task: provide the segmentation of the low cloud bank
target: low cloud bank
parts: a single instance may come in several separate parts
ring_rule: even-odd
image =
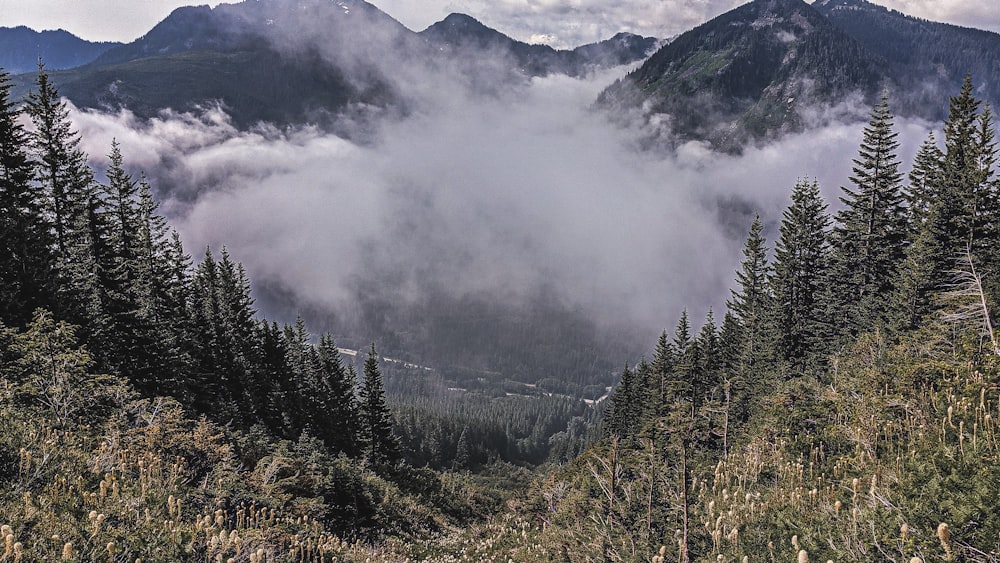
[[[668,154],[636,149],[641,132],[620,128],[590,108],[598,93],[617,73],[581,79],[549,77],[500,95],[482,96],[421,86],[440,97],[405,119],[382,124],[373,142],[360,145],[309,127],[282,132],[265,126],[249,132],[235,130],[221,110],[209,109],[197,116],[167,112],[145,123],[126,113],[73,112],[89,152],[100,165],[114,136],[121,144],[129,167],[147,171],[189,250],[197,259],[206,245],[228,248],[258,283],[279,289],[298,307],[344,314],[367,292],[390,297],[401,306],[420,302],[433,292],[519,304],[545,290],[604,326],[633,326],[650,335],[672,325],[683,308],[697,320],[713,307],[721,318],[750,219],[757,212],[774,229],[797,178],[818,178],[828,201],[836,202],[861,138],[862,123],[829,123],[735,156],[719,154],[698,143],[689,143]],[[898,120],[905,169],[931,124]],[[264,310],[271,318],[292,319],[294,311]]]

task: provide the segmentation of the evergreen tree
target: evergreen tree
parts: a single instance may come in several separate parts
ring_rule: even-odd
[[[605,414],[605,426],[607,434],[623,438],[631,435],[636,431],[636,427],[643,411],[643,403],[642,398],[643,390],[640,386],[641,382],[637,381],[638,374],[626,365],[623,370],[620,381],[611,396]]]
[[[37,90],[28,93],[25,105],[25,111],[35,126],[30,136],[31,156],[36,161],[37,177],[46,196],[46,213],[52,229],[58,301],[57,312],[71,321],[90,328],[100,324],[96,310],[95,280],[87,280],[87,276],[97,276],[92,260],[95,246],[101,243],[96,236],[104,236],[94,214],[102,204],[94,194],[93,174],[86,161],[86,156],[79,148],[80,136],[72,127],[66,105],[49,79],[44,67],[41,63],[36,81]]]
[[[971,77],[967,76],[959,94],[951,98],[948,119],[945,124],[945,149],[943,153],[930,143],[925,143],[915,161],[910,183],[920,189],[913,195],[914,215],[914,240],[895,300],[898,309],[894,325],[902,328],[916,326],[920,320],[934,310],[934,295],[951,283],[957,259],[970,255],[983,275],[988,295],[995,295],[997,290],[992,274],[1000,241],[1000,187],[995,176],[996,146],[992,113],[989,106],[979,113],[981,102],[974,98]]]
[[[772,298],[768,284],[771,268],[767,260],[766,242],[763,233],[763,225],[758,215],[752,223],[745,243],[740,270],[736,274],[737,289],[731,291],[731,298],[728,303],[728,309],[740,322],[742,327],[741,360],[744,369],[754,368],[763,358],[766,346],[767,313]]]
[[[917,231],[927,222],[932,204],[941,197],[944,154],[939,147],[932,130],[914,157],[913,165],[908,177],[909,181],[909,186],[906,192],[908,197],[908,209],[910,216],[911,236],[915,236]]]
[[[891,327],[897,331],[915,327],[923,316],[931,311],[931,295],[935,288],[934,272],[936,257],[946,255],[942,247],[942,232],[943,194],[944,154],[937,145],[932,131],[916,153],[909,178],[910,243],[907,247],[905,258],[900,271],[891,311]]]
[[[354,393],[355,383],[352,375],[344,369],[339,351],[331,335],[327,334],[321,338],[316,349],[318,357],[318,367],[321,381],[322,402],[321,406],[329,422],[324,430],[324,436],[329,447],[335,451],[340,451],[350,455],[358,454],[356,441],[359,413],[357,401]]]
[[[793,371],[803,372],[822,349],[821,341],[823,317],[821,309],[821,293],[827,266],[829,217],[817,182],[799,181],[794,187],[791,195],[792,203],[784,212],[778,239],[775,244],[774,272],[770,283],[774,294],[774,322],[776,333],[775,352],[788,363]]]
[[[78,147],[80,141],[79,134],[72,129],[66,104],[61,99],[55,87],[50,81],[43,65],[40,63],[36,81],[37,90],[30,92],[27,97],[25,107],[35,126],[33,141],[35,155],[39,162],[39,177],[50,197],[50,211],[55,232],[56,248],[60,255],[65,255],[68,240],[72,234],[74,215],[79,212],[79,197],[92,182],[92,174],[86,163],[86,156]]]
[[[27,155],[27,135],[19,121],[20,112],[9,98],[11,87],[8,74],[0,69],[0,317],[8,323],[19,325],[28,322],[35,308],[51,308],[54,289],[52,282],[54,266],[48,225],[44,213],[44,199],[32,185],[34,169]]]
[[[758,215],[752,223],[743,250],[744,258],[736,275],[737,289],[731,291],[731,298],[728,303],[729,312],[739,321],[738,364],[733,379],[733,393],[741,417],[747,416],[752,408],[751,398],[760,396],[768,384],[766,364],[770,356],[772,341],[769,326],[768,313],[771,307],[772,295],[768,284],[771,268],[767,260],[766,242],[763,233],[763,225]]]
[[[393,432],[392,416],[385,399],[382,377],[374,344],[372,345],[364,365],[364,378],[360,393],[360,416],[361,423],[360,442],[363,453],[369,462],[377,465],[392,464],[400,459],[398,440]]]
[[[106,241],[108,251],[97,257],[100,263],[103,311],[109,332],[105,341],[105,352],[102,359],[105,369],[131,378],[139,390],[146,393],[154,392],[154,380],[148,363],[144,361],[147,352],[156,345],[140,315],[139,292],[140,279],[137,255],[140,224],[138,193],[138,185],[124,169],[124,160],[117,141],[113,141],[109,156],[110,165],[107,171],[108,184],[101,187]]]
[[[643,400],[645,404],[643,418],[650,420],[662,415],[668,399],[667,383],[677,361],[678,353],[675,346],[671,341],[665,329],[661,334],[656,345],[652,363],[644,370],[637,370],[639,374],[645,374],[641,381]]]
[[[456,446],[456,451],[453,466],[456,469],[469,469],[471,457],[468,433],[468,427],[464,426],[460,434]]]
[[[873,108],[850,178],[854,189],[844,187],[841,200],[845,207],[836,214],[836,225],[833,232],[829,288],[832,292],[827,313],[846,337],[884,325],[900,267],[904,258],[908,233],[907,215],[898,158],[896,154],[899,144],[888,102],[888,94],[884,92],[881,101]]]

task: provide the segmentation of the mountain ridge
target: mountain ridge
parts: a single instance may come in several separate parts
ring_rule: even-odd
[[[628,34],[566,52],[517,41],[470,18],[457,13],[419,33],[410,30],[375,6],[361,0],[326,2],[315,0],[276,0],[178,8],[136,41],[112,48],[87,65],[52,74],[62,94],[81,107],[115,110],[126,108],[143,118],[153,117],[167,107],[183,112],[219,103],[242,129],[263,121],[283,125],[308,123],[331,127],[339,115],[357,108],[365,112],[407,112],[407,101],[398,89],[399,76],[417,63],[431,68],[443,62],[457,62],[464,74],[482,82],[502,83],[555,73],[579,76],[598,68],[640,60],[658,41]],[[34,75],[20,76],[14,93],[23,95],[30,87]],[[493,66],[480,72],[476,67],[478,60],[489,57]],[[497,84],[488,84],[483,89],[497,88]]]
[[[92,61],[105,52],[122,44],[114,42],[94,42],[83,39],[63,29],[37,31],[26,26],[0,27],[0,67],[11,74],[19,74],[36,70],[40,59],[49,69],[56,70],[79,66]]]
[[[864,108],[871,107],[883,89],[889,89],[894,111],[901,115],[940,120],[948,107],[941,102],[958,87],[966,73],[974,76],[978,94],[994,104],[1000,101],[1000,87],[992,86],[1000,80],[1000,34],[914,18],[864,0],[820,0],[810,5],[801,0],[755,0],[686,32],[654,53],[641,67],[601,93],[598,106],[630,113],[638,110],[645,120],[663,114],[670,119],[674,143],[701,139],[722,150],[738,152],[749,142],[761,142],[804,127],[810,122],[803,109],[813,106],[827,110],[841,106],[836,118],[864,119]]]

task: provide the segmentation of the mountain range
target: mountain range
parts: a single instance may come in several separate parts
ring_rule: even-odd
[[[56,30],[36,31],[24,26],[19,26],[14,28],[0,27],[0,68],[11,74],[20,74],[36,70],[40,59],[44,61],[48,69],[56,70],[76,67],[90,62],[107,51],[122,44],[114,42],[91,42],[80,38],[64,30]]]
[[[106,46],[89,64],[50,73],[60,92],[80,107],[130,110],[140,117],[153,117],[164,109],[187,110],[219,102],[242,128],[264,121],[282,126],[305,123],[333,126],[346,113],[370,114],[411,112],[413,103],[404,88],[424,72],[446,70],[486,93],[548,74],[584,75],[592,70],[646,61],[600,94],[595,108],[644,117],[668,116],[671,141],[702,140],[728,151],[810,126],[820,116],[862,118],[883,89],[888,88],[896,113],[938,120],[947,109],[947,94],[956,91],[966,72],[975,78],[976,95],[995,104],[1000,102],[1000,34],[916,19],[862,0],[755,0],[666,42],[624,33],[602,42],[567,51],[519,42],[465,15],[454,14],[418,33],[362,0],[268,0],[178,9],[142,37],[130,44]],[[393,299],[370,295],[358,308],[358,342],[345,338],[343,343],[360,348],[371,334],[390,344],[390,352],[425,365],[452,368],[449,378],[474,380],[482,373],[523,374],[526,381],[542,372],[601,390],[614,363],[594,360],[613,356],[609,349],[620,348],[575,312],[539,306],[552,299],[540,297],[529,306],[513,308],[481,300],[457,301],[438,295],[422,309],[396,310],[397,323],[386,322]],[[298,303],[283,303],[282,291],[263,289],[259,297],[273,309],[294,310]],[[308,322],[325,330],[328,311],[303,312]],[[27,92],[35,78],[31,73],[18,76],[18,93]],[[524,349],[544,341],[546,352],[529,358]],[[571,326],[579,327],[571,341],[559,337]]]
[[[602,92],[598,106],[632,112],[641,111],[643,117],[668,116],[676,141],[706,140],[718,148],[737,151],[749,141],[766,140],[787,131],[799,130],[821,116],[861,118],[883,90],[887,89],[897,114],[937,120],[945,115],[947,94],[956,92],[965,74],[973,75],[977,95],[994,104],[1000,101],[997,80],[1000,76],[1000,34],[917,19],[863,0],[818,0],[811,5],[801,0],[755,0],[686,32],[658,50],[643,65]]]
[[[35,33],[25,28],[0,29],[1,64],[14,74],[34,68],[40,55],[54,75],[62,93],[80,107],[111,109],[127,108],[142,117],[154,116],[167,107],[182,111],[219,103],[241,128],[265,121],[283,125],[308,122],[328,125],[347,112],[408,112],[412,101],[399,86],[413,80],[415,69],[455,68],[479,91],[494,91],[519,80],[556,73],[578,77],[596,69],[646,60],[644,64],[609,87],[599,97],[597,107],[649,118],[667,116],[674,141],[705,140],[720,149],[737,151],[748,142],[766,140],[807,126],[821,116],[859,118],[885,88],[898,114],[938,120],[945,114],[947,94],[954,92],[966,73],[973,77],[977,95],[994,104],[1000,102],[1000,34],[923,20],[861,0],[754,0],[666,42],[623,32],[603,42],[562,50],[517,41],[467,15],[454,14],[420,32],[411,31],[383,11],[361,0],[271,0],[179,8],[138,40],[128,44],[89,43],[62,32]],[[14,95],[25,94],[34,76],[21,76]]]
[[[108,109],[128,108],[140,117],[149,117],[168,107],[181,111],[220,102],[238,126],[246,127],[262,121],[282,124],[307,122],[323,123],[350,108],[383,109],[405,112],[409,101],[399,90],[400,80],[415,64],[422,68],[456,66],[480,89],[493,89],[510,81],[557,73],[580,75],[592,69],[642,60],[658,44],[656,39],[622,33],[606,41],[566,51],[516,41],[466,15],[455,14],[417,34],[363,0],[272,0],[220,5],[213,9],[205,6],[179,8],[135,42],[107,49],[86,65],[52,74],[62,94],[79,106]],[[32,75],[25,75],[14,94],[22,94],[31,86]]]

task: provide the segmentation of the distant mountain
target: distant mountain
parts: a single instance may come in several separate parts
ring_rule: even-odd
[[[739,150],[747,141],[764,139],[803,127],[807,109],[825,111],[858,94],[863,102],[853,110],[861,117],[883,88],[888,88],[895,113],[937,120],[944,116],[948,94],[956,92],[965,74],[971,71],[978,86],[977,95],[996,103],[1000,100],[1000,34],[911,18],[863,0],[819,0],[811,6],[801,0],[755,0],[685,33],[653,54],[641,67],[600,94],[599,106],[668,116],[677,140],[703,139],[724,150]]]
[[[557,50],[549,46],[521,42],[488,27],[470,16],[462,14],[452,14],[419,34],[438,50],[465,57],[475,53],[505,57],[511,60],[513,69],[529,76],[542,76],[555,73],[576,76],[584,74],[593,69],[621,65],[644,59],[659,44],[656,38],[644,37],[629,33],[620,33],[609,39],[601,42],[582,46],[572,50]]]
[[[397,76],[417,63],[436,64],[446,60],[464,66],[481,81],[502,81],[553,73],[582,74],[593,68],[643,59],[657,40],[622,34],[608,41],[572,51],[557,51],[549,47],[518,42],[466,16],[454,15],[418,34],[363,0],[250,0],[235,4],[178,8],[139,40],[107,50],[90,64],[52,75],[61,93],[79,106],[112,109],[126,107],[141,117],[150,117],[167,107],[182,111],[221,102],[239,127],[248,127],[262,121],[280,124],[309,122],[323,125],[336,121],[332,118],[345,111],[406,111],[407,101],[397,88]],[[34,77],[24,76],[16,93],[24,94]],[[474,72],[487,55],[490,61],[486,71]]]
[[[840,100],[857,90],[871,97],[886,82],[883,73],[884,61],[824,18],[817,10],[800,0],[757,0],[720,16],[680,36],[657,51],[641,67],[603,92],[598,102],[605,107],[634,108],[645,107],[652,112],[671,116],[674,131],[683,139],[706,139],[721,148],[738,148],[749,138],[759,138],[799,127],[801,123],[799,108],[816,102],[825,103]]]
[[[76,67],[90,62],[108,50],[121,45],[113,42],[92,42],[84,40],[64,30],[38,32],[24,26],[19,26],[14,28],[0,27],[0,68],[11,74],[19,74],[36,70],[40,57],[48,69],[55,70]]]
[[[1000,103],[1000,34],[915,18],[864,0],[818,0],[812,5],[833,24],[853,37],[870,51],[885,59],[888,65],[886,71],[906,94],[898,99],[896,105],[899,111],[920,115],[937,108],[937,113],[931,113],[931,117],[943,117],[947,106],[942,101],[953,95],[966,74],[971,74],[977,87],[977,96],[995,103]]]
[[[322,123],[331,115],[355,103],[383,107],[394,99],[389,81],[370,56],[362,57],[367,48],[385,50],[393,40],[413,33],[375,7],[360,0],[270,0],[266,2],[248,1],[237,4],[222,4],[213,9],[206,6],[179,8],[137,41],[109,50],[88,65],[52,74],[61,94],[80,106],[107,109],[128,108],[141,117],[151,117],[167,107],[182,111],[221,102],[239,127],[248,127],[261,121],[283,124],[308,121]],[[22,77],[19,93],[32,83],[33,76]]]

